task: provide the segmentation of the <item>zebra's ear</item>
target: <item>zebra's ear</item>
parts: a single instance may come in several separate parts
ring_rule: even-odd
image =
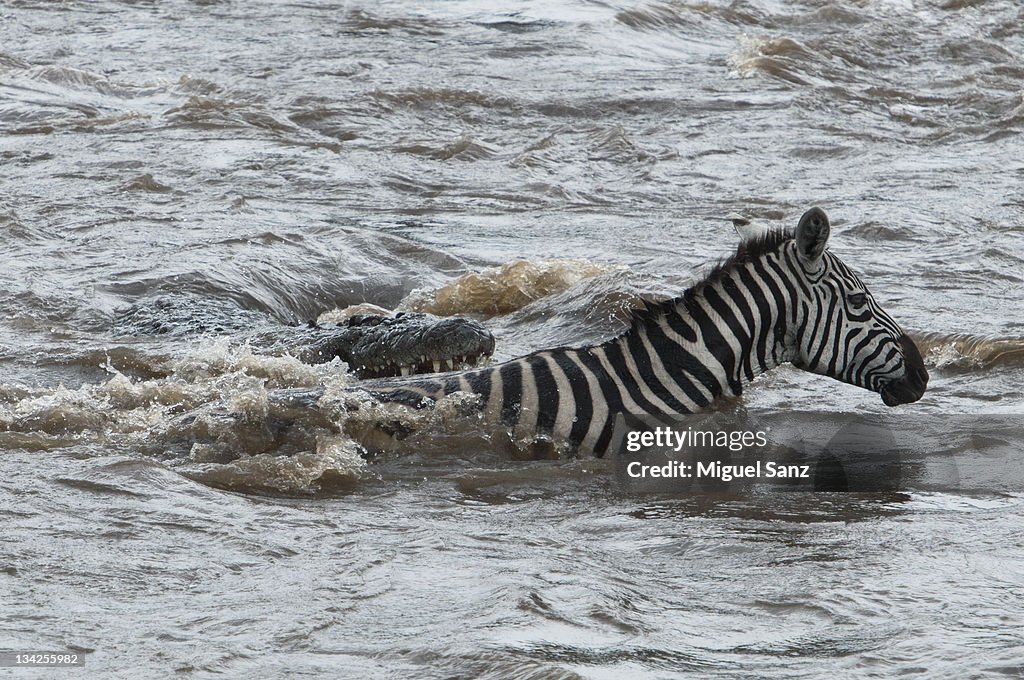
[[[772,231],[768,226],[751,220],[736,213],[730,213],[727,218],[732,222],[742,242],[756,239]]]
[[[813,207],[804,213],[798,224],[795,235],[798,253],[806,261],[814,263],[820,259],[826,247],[830,232],[830,225],[826,213],[818,207]]]

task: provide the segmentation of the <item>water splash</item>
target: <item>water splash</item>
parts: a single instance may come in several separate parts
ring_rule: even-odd
[[[496,315],[512,313],[541,298],[562,292],[583,280],[623,268],[577,260],[563,259],[544,261],[516,260],[495,268],[464,274],[452,282],[434,290],[416,290],[400,303],[399,308],[447,316],[466,314]]]

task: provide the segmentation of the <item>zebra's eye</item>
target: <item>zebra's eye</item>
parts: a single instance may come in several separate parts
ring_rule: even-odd
[[[848,296],[848,301],[853,308],[858,309],[864,306],[867,302],[867,297],[866,293],[856,293]]]

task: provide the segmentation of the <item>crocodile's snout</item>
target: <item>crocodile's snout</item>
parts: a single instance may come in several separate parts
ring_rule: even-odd
[[[495,343],[493,335],[477,321],[463,318],[442,318],[420,313],[401,313],[393,317],[363,316],[354,317],[329,340],[330,347],[323,347],[321,355],[340,356],[362,378],[401,376],[472,368],[493,354]]]

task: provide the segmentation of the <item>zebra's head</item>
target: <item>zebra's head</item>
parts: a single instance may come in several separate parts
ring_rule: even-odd
[[[826,248],[830,233],[830,224],[825,212],[819,208],[810,208],[800,219],[793,239],[782,241],[779,256],[787,262],[794,277],[796,299],[788,322],[785,326],[785,343],[791,362],[797,367],[880,393],[885,405],[892,406],[918,401],[925,392],[928,376],[919,349],[887,312],[882,309],[858,275]],[[750,236],[751,231],[737,226],[743,236]]]

